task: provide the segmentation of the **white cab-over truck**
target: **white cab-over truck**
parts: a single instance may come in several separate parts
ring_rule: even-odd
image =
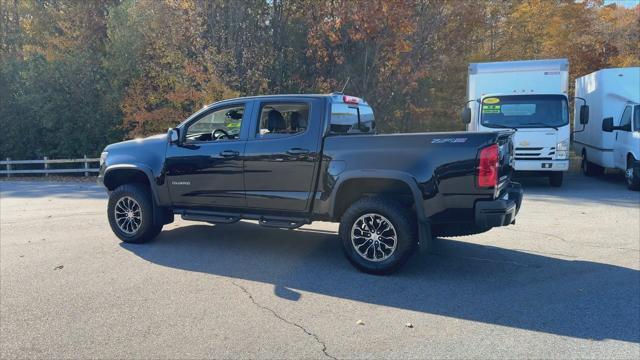
[[[575,152],[582,155],[582,170],[586,176],[601,174],[605,168],[617,168],[625,171],[625,176],[628,187],[633,190],[640,190],[640,67],[603,69],[576,79],[575,84],[575,96],[584,98],[590,109],[589,121],[585,124],[583,129],[577,124],[573,124],[576,131],[573,144]]]
[[[550,60],[537,60],[479,63],[471,63],[468,68],[467,103],[461,114],[462,119],[467,125],[467,131],[474,132],[499,131],[507,128],[516,130],[513,141],[515,148],[514,169],[518,172],[536,175],[548,176],[551,186],[562,186],[563,174],[569,167],[570,126],[569,121],[568,90],[568,76],[569,64],[567,59],[552,59]]]

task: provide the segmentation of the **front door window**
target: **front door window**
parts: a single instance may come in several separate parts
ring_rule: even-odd
[[[244,105],[225,108],[209,113],[189,125],[186,131],[186,137],[185,141],[190,142],[229,140],[238,139],[240,135],[240,131],[244,114]]]
[[[624,111],[621,118],[619,126],[621,127],[621,130],[626,131],[631,131],[631,119],[632,113],[631,115],[632,110],[631,106],[627,106]]]

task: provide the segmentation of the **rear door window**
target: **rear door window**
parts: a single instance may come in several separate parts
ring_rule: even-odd
[[[257,134],[257,138],[270,138],[288,136],[305,132],[309,125],[309,105],[305,103],[264,103],[261,108],[259,124]]]

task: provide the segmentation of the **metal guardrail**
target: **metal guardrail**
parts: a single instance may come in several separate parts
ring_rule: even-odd
[[[5,175],[8,177],[15,174],[43,174],[47,177],[49,174],[70,173],[84,173],[84,176],[89,176],[90,173],[97,173],[100,168],[93,168],[88,165],[91,163],[99,163],[100,159],[98,158],[89,158],[85,155],[82,159],[49,159],[45,157],[41,160],[12,160],[8,157],[5,161],[0,161],[0,166],[6,166],[6,170],[0,170],[0,175]],[[68,163],[80,163],[84,166],[80,168],[67,168],[61,169],[57,168],[53,169],[48,166],[51,164],[65,164]],[[43,169],[15,169],[13,165],[32,165],[35,164],[43,164]]]

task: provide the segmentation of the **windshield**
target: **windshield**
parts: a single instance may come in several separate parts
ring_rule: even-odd
[[[481,107],[481,124],[486,127],[497,128],[509,127],[514,128],[525,128],[558,127],[568,125],[568,105],[565,97],[561,95],[514,95],[512,96],[498,96],[488,97],[483,100]]]

